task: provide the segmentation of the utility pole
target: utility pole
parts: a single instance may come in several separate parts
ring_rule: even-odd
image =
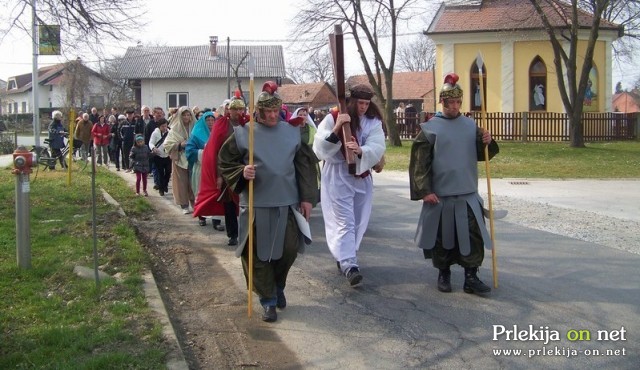
[[[227,85],[227,95],[226,97],[227,99],[231,97],[230,84],[230,65],[231,67],[230,58],[230,39],[231,38],[227,37]]]
[[[40,128],[39,111],[38,88],[39,87],[38,80],[38,27],[36,13],[36,1],[32,0],[32,42],[33,52],[32,75],[32,100],[33,122],[34,138],[35,140],[36,152],[39,153],[38,149],[41,145],[40,138]]]

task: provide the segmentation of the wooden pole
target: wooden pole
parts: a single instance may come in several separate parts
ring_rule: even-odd
[[[492,203],[491,177],[490,170],[488,145],[484,145],[484,156],[487,185],[490,234],[492,245],[492,262],[493,282],[494,288],[498,288],[497,254],[494,227],[494,215]],[[480,89],[481,115],[481,127],[486,130],[486,109],[484,99],[484,86],[483,63],[482,55],[479,51],[476,61],[478,68]]]
[[[248,186],[248,206],[249,210],[248,233],[248,318],[251,318],[252,314],[252,307],[253,273],[253,265],[254,245],[253,241],[254,237],[254,229],[253,225],[254,215],[254,181],[250,179]],[[254,164],[254,108],[254,72],[255,68],[253,59],[250,54],[248,60],[250,80],[249,85],[249,114],[250,118],[249,125],[249,138],[248,142],[249,148],[249,166]]]

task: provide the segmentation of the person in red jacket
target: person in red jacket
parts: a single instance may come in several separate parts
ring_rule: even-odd
[[[110,142],[111,134],[110,132],[111,128],[106,122],[106,119],[104,115],[98,117],[98,122],[93,125],[91,132],[96,153],[96,158],[98,166],[101,166],[103,162],[108,169],[109,165],[108,148]]]

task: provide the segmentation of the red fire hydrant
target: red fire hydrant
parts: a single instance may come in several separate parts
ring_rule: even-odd
[[[15,191],[16,197],[15,201],[16,219],[16,240],[17,258],[18,266],[22,268],[27,269],[31,267],[30,238],[30,211],[29,196],[30,190],[29,175],[32,171],[32,165],[36,164],[37,160],[34,153],[29,152],[24,146],[20,146],[13,152],[13,158],[14,168],[12,172],[16,177],[16,182]]]
[[[13,174],[30,174],[32,171],[32,167],[35,162],[36,164],[36,154],[29,151],[23,146],[19,146],[13,153],[13,158],[14,168],[12,171]]]

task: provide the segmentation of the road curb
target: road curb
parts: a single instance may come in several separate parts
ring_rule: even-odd
[[[171,322],[153,274],[149,270],[142,274],[144,281],[143,287],[149,307],[154,313],[162,325],[162,332],[164,337],[170,344],[171,350],[167,355],[167,359],[166,363],[167,369],[174,370],[188,370],[189,368]],[[102,196],[108,203],[117,207],[119,214],[126,217],[126,214],[120,205],[108,192],[101,188]]]

